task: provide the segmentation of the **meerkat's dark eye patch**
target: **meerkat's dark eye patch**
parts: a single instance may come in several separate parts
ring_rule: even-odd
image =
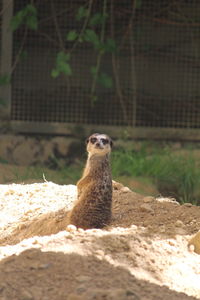
[[[93,137],[91,139],[90,137],[90,141],[93,145],[97,140],[97,138]]]
[[[102,138],[101,140],[104,145],[108,144],[109,142],[109,140],[107,139]]]

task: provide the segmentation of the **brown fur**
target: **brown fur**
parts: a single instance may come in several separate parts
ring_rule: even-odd
[[[102,228],[110,222],[111,216],[112,194],[112,182],[110,164],[109,159],[109,155],[111,151],[112,141],[108,136],[98,134],[94,134],[88,138],[87,150],[89,154],[82,178],[78,181],[77,185],[78,193],[78,199],[69,215],[70,224],[72,224],[76,226],[84,229],[93,228]],[[100,139],[106,137],[109,142],[106,145],[101,144]],[[98,140],[93,145],[90,141],[93,136]],[[100,146],[96,144],[100,144]]]

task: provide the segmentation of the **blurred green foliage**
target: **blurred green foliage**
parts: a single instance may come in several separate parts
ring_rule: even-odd
[[[38,25],[37,10],[35,6],[33,4],[29,3],[22,9],[15,14],[11,20],[11,29],[14,31],[18,29],[22,24],[26,25],[29,29],[33,30],[37,30],[38,29]]]

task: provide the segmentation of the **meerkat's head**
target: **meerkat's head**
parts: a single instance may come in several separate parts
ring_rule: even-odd
[[[95,154],[98,155],[105,155],[110,153],[113,145],[113,143],[111,139],[108,135],[104,134],[94,133],[86,140],[87,148],[88,153],[91,155]]]

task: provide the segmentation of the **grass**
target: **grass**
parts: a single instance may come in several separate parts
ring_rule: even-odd
[[[112,170],[113,178],[129,186],[140,193],[148,194],[148,190],[147,186],[156,186],[156,189],[161,195],[174,197],[180,202],[190,202],[200,205],[200,168],[198,159],[193,155],[191,149],[184,153],[173,151],[168,148],[149,147],[145,143],[140,151],[116,150],[112,152]],[[48,181],[52,181],[58,184],[75,184],[81,176],[85,161],[78,161],[74,164],[69,166],[64,166],[61,162],[55,170],[41,166],[24,167],[24,168],[15,166],[11,168],[9,172],[4,174],[2,179],[3,183],[9,183],[14,182],[18,183],[43,182],[44,178]],[[134,180],[137,180],[137,184],[134,186]],[[133,186],[130,186],[132,180]]]
[[[58,184],[75,184],[80,177],[81,175],[81,169],[80,165],[75,165],[67,167],[63,166],[57,169],[53,170],[49,168],[47,168],[43,166],[31,166],[25,167],[19,166],[21,167],[7,165],[9,166],[8,167],[6,171],[1,176],[1,183],[7,184],[10,183],[25,183],[44,182],[44,180],[54,182]]]
[[[200,204],[200,192],[199,188],[200,184],[200,170],[198,160],[192,155],[192,151],[185,154],[178,154],[168,148],[162,149],[156,149],[158,148],[151,149],[151,154],[145,146],[138,152],[124,150],[122,151],[113,152],[112,159],[112,164],[113,176],[140,177],[149,178],[157,187],[160,193],[164,196],[169,196],[174,197],[181,202],[191,202]]]

